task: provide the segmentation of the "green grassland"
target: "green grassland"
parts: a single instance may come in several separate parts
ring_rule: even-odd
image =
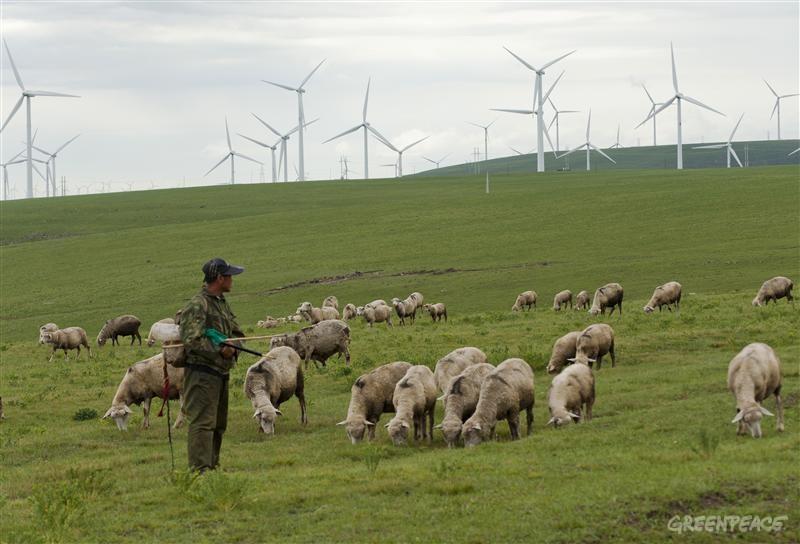
[[[481,179],[452,177],[203,188],[12,202],[0,204],[0,389],[7,417],[0,425],[0,542],[258,542],[263,541],[340,542],[715,542],[727,537],[753,542],[797,542],[800,538],[800,406],[800,309],[795,302],[754,309],[749,303],[762,281],[778,274],[800,279],[800,171],[795,165],[731,170],[577,172],[497,176],[487,196]],[[240,361],[231,378],[231,408],[220,472],[193,482],[185,476],[186,429],[174,431],[177,473],[171,471],[165,419],[153,418],[150,430],[140,430],[141,410],[135,407],[127,433],[96,417],[106,411],[126,367],[156,350],[129,346],[96,348],[96,358],[48,362],[49,347],[36,345],[38,326],[48,321],[84,327],[93,339],[106,318],[132,312],[148,324],[174,313],[199,287],[201,262],[217,254],[246,267],[228,298],[244,327],[255,334],[255,320],[292,313],[300,302],[336,294],[341,304],[422,292],[428,301],[445,301],[452,319],[447,324],[421,319],[412,327],[371,328],[352,322],[352,368],[337,360],[305,374],[310,424],[301,427],[296,400],[287,402],[273,439],[260,435],[241,387],[250,356]],[[337,422],[345,417],[351,383],[361,373],[388,361],[403,360],[433,366],[441,355],[466,344],[481,347],[495,364],[509,357],[522,357],[533,366],[537,388],[533,436],[511,443],[504,423],[494,444],[448,450],[437,433],[433,443],[394,449],[381,426],[375,443],[352,446]],[[558,430],[547,428],[547,360],[555,338],[599,320],[581,312],[549,310],[553,294],[562,289],[591,290],[612,280],[625,286],[624,314],[600,317],[616,329],[618,365],[599,370],[593,422]],[[756,340],[772,344],[783,361],[786,431],[779,435],[768,417],[761,440],[735,436],[733,399],[725,386],[727,363],[745,345]],[[673,515],[788,515],[783,532],[673,534],[666,526]],[[644,315],[641,310],[655,285],[675,279],[685,286],[681,312]],[[509,311],[517,292],[535,288],[542,301],[536,311],[514,315]]]

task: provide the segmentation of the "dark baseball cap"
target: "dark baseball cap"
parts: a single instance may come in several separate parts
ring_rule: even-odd
[[[222,258],[217,257],[210,260],[204,264],[202,268],[206,280],[213,281],[218,275],[238,275],[245,271],[243,267],[230,264]]]

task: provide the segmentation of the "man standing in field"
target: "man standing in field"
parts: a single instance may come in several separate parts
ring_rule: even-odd
[[[232,276],[244,272],[242,267],[231,265],[221,258],[215,258],[203,264],[204,282],[202,290],[190,300],[181,312],[179,320],[180,335],[186,354],[186,364],[183,395],[185,412],[190,422],[188,433],[188,458],[190,470],[204,471],[218,467],[223,434],[227,425],[229,373],[235,362],[236,350],[225,345],[218,349],[206,334],[206,329],[215,329],[228,338],[244,336],[224,296],[232,288]]]

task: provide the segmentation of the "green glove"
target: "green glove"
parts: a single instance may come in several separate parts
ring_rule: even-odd
[[[222,333],[212,328],[208,328],[204,330],[204,335],[210,339],[212,343],[215,347],[219,347],[222,343],[227,341],[227,337]]]

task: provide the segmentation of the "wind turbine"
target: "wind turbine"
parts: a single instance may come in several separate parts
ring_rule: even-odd
[[[79,137],[80,133],[63,144],[52,153],[32,144],[33,148],[48,156],[47,162],[52,164],[52,171],[48,164],[48,175],[50,176],[52,192],[52,196],[56,196],[56,160],[58,153],[64,149],[68,145]]]
[[[727,164],[727,168],[731,168],[731,155],[733,156],[741,168],[743,166],[732,146],[732,140],[737,129],[743,117],[744,113],[742,113],[733,130],[727,142],[728,143],[708,145],[695,147],[692,149],[719,149],[726,148]]]
[[[652,117],[654,117],[674,102],[677,101],[677,169],[683,169],[682,138],[682,101],[686,101],[724,116],[724,114],[704,104],[699,101],[680,92],[678,85],[675,64],[673,44],[670,44],[671,53],[673,86],[675,93],[673,97],[651,112],[645,120],[636,127],[641,126]]]
[[[538,96],[538,104],[536,104],[537,119],[537,172],[545,172],[543,133],[546,134],[543,116],[544,114],[544,103],[547,97],[542,95],[542,77],[545,73],[545,69],[575,52],[574,50],[555,59],[544,65],[538,69],[533,66],[505,47],[503,48],[526,67],[536,73],[534,91],[534,100],[535,104]]]
[[[392,167],[394,170],[394,177],[397,177],[397,165],[396,163],[393,163],[389,164],[382,164],[379,166],[384,167]]]
[[[586,147],[586,170],[590,172],[590,151],[593,149],[613,163],[616,164],[616,162],[599,148],[593,145],[590,141],[591,108],[589,112],[586,133],[586,142],[562,155],[558,158],[566,156],[582,148]]]
[[[486,177],[485,191],[488,195],[489,191],[489,182],[488,159],[488,131],[489,127],[495,123],[497,119],[496,119],[487,125],[482,125],[475,123],[469,122],[467,123],[477,127],[483,129],[484,133],[485,145],[485,150],[484,157]]]
[[[778,95],[776,91],[770,85],[765,79],[764,82],[770,90],[776,98],[775,106],[773,108],[770,118],[774,117],[777,110],[777,139],[780,140],[781,139],[780,132],[780,103],[781,99],[800,95],[798,93],[783,95]]]
[[[271,145],[265,143],[240,133],[236,133],[241,137],[254,143],[258,145],[271,150],[272,183],[277,182],[276,167],[275,152],[277,149],[279,143],[281,143],[282,139],[279,139],[275,144]]]
[[[3,200],[9,200],[9,182],[7,168],[9,165],[24,162],[24,160],[20,161],[15,160],[25,151],[21,151],[5,163],[0,163],[3,171]]]
[[[288,182],[288,159],[287,155],[288,141],[291,135],[299,131],[299,125],[286,133],[280,136],[281,146],[281,151],[279,157],[278,170],[280,173],[281,165],[283,165],[284,171],[284,182]],[[315,119],[305,124],[306,127],[318,120],[319,119]],[[297,173],[298,175],[296,181],[300,181],[300,173],[298,169]]]
[[[37,96],[70,97],[78,97],[80,96],[39,90],[27,90],[22,81],[19,73],[15,65],[6,41],[3,39],[11,66],[18,85],[22,91],[22,94],[3,124],[0,128],[0,133],[5,128],[21,106],[24,99],[26,101],[27,123],[27,175],[26,198],[33,198],[33,183],[32,172],[33,168],[32,159],[31,116],[31,98]]]
[[[261,162],[237,152],[232,149],[228,126],[227,117],[225,120],[226,136],[229,152],[213,167],[204,175],[204,178],[229,158],[231,162],[231,185],[235,184],[235,179],[234,158],[237,156],[255,163],[264,165]]]
[[[435,165],[438,170],[440,166],[440,163],[444,161],[446,158],[450,156],[450,153],[449,153],[437,161],[424,156],[422,158]]]
[[[537,150],[536,149],[536,148],[531,149],[528,153],[524,153],[510,146],[509,145],[509,149],[510,149],[516,153],[517,155],[521,155],[530,154]]]
[[[619,142],[620,129],[620,125],[618,123],[617,135],[615,144],[609,147],[609,149],[618,149],[623,147]]]
[[[420,143],[428,138],[430,136],[426,136],[406,146],[401,149],[399,149],[393,145],[383,136],[375,135],[382,143],[394,151],[398,153],[397,173],[397,177],[403,177],[402,166],[402,161],[403,153],[412,147]]]
[[[658,107],[664,104],[662,103],[656,103],[644,85],[642,83],[642,87],[651,103],[651,107],[648,113],[649,117],[654,111]],[[656,131],[656,119],[653,115],[653,146],[657,146]]]
[[[299,139],[299,181],[305,181],[304,156],[304,127],[311,123],[305,123],[302,95],[306,92],[304,88],[305,85],[313,75],[325,61],[324,58],[309,74],[301,83],[297,88],[265,80],[261,81],[287,90],[296,92],[298,100],[298,115]]]
[[[554,118],[548,126],[548,131],[552,126],[554,122],[556,125],[556,151],[560,151],[560,139],[559,118],[561,114],[568,113],[578,113],[578,110],[558,110],[557,108],[550,98],[548,96],[548,101],[555,112]]]

